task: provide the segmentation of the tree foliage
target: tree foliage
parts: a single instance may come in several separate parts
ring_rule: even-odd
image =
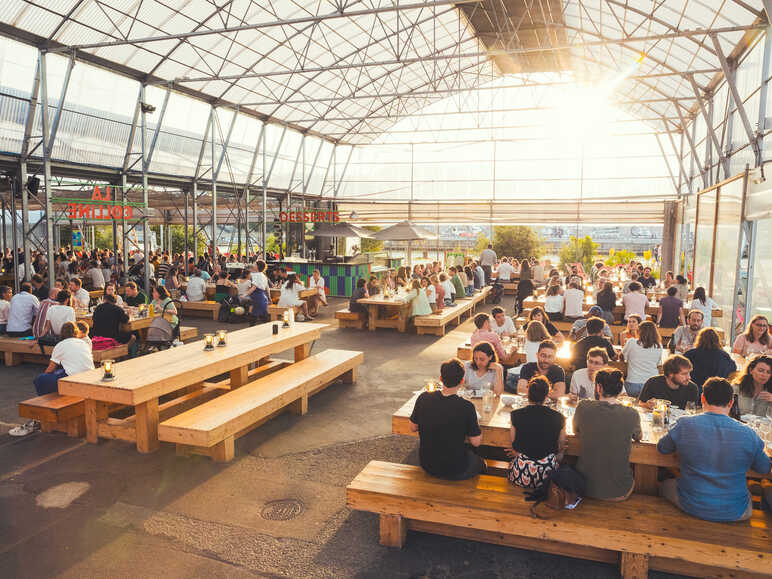
[[[384,242],[380,240],[375,239],[361,238],[361,249],[362,253],[377,252],[382,251],[384,246]],[[382,227],[376,226],[366,226],[362,228],[374,232],[380,231]]]
[[[616,251],[613,247],[609,251],[609,257],[604,261],[605,265],[611,266],[624,265],[628,263],[632,260],[636,259],[636,254],[629,250],[624,250]]]
[[[492,242],[481,232],[477,234],[477,239],[475,249],[476,254],[478,254],[484,250]]]
[[[499,256],[503,256],[514,257],[520,260],[531,256],[538,257],[542,254],[542,246],[541,241],[536,233],[531,227],[525,226],[494,226],[493,237],[493,248]]]
[[[579,238],[571,236],[569,242],[560,249],[560,256],[561,264],[565,265],[580,262],[586,272],[591,270],[594,260],[599,244],[594,242],[590,236]]]

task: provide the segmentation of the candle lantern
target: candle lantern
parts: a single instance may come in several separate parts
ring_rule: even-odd
[[[104,372],[102,380],[105,381],[112,381],[115,379],[114,364],[114,360],[105,360],[103,364],[103,368]]]
[[[217,346],[219,347],[223,347],[227,345],[226,337],[227,331],[223,329],[219,329],[217,332]]]
[[[205,346],[204,349],[205,351],[209,351],[214,349],[213,342],[214,344],[214,334],[210,333],[208,333],[204,335]]]

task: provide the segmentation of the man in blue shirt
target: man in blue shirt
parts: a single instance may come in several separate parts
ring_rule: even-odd
[[[764,450],[764,443],[753,430],[728,416],[733,400],[733,388],[724,378],[712,377],[705,382],[702,398],[704,413],[696,416],[684,417],[658,442],[657,449],[664,454],[679,452],[681,477],[667,480],[660,485],[660,494],[684,511],[696,517],[710,521],[727,522],[750,519],[752,512],[752,506],[746,483],[746,472],[750,469],[763,474],[770,472],[770,460]]]

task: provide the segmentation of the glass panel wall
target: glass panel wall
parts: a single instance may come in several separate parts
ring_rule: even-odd
[[[732,335],[731,328],[732,326],[738,253],[742,214],[742,202],[744,178],[739,178],[721,187],[719,194],[718,218],[716,230],[716,244],[713,280],[712,297],[724,313],[723,317],[714,320],[712,325],[722,327],[728,339]],[[744,311],[743,304],[738,304],[739,311]]]
[[[694,270],[693,283],[694,287],[703,286],[709,291],[711,263],[714,239],[714,225],[717,188],[699,196],[698,203],[696,235],[696,243],[694,255]]]
[[[758,220],[756,234],[756,249],[752,282],[751,296],[752,300],[751,309],[751,315],[762,314],[772,321],[772,254],[768,250],[768,243],[772,236],[772,218]]]

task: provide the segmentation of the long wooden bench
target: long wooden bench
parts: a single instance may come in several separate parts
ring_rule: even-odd
[[[619,565],[622,577],[629,579],[644,579],[649,569],[695,576],[750,577],[770,576],[772,572],[772,517],[756,510],[750,522],[726,524],[701,521],[683,513],[664,499],[652,496],[634,495],[624,502],[610,502],[585,499],[576,510],[559,513],[548,519],[535,518],[530,511],[531,503],[525,502],[523,489],[514,486],[502,477],[483,475],[464,481],[449,482],[429,476],[420,467],[371,461],[347,487],[347,504],[352,509],[377,513],[380,518],[380,543],[387,546],[403,547],[409,530],[479,541]]]
[[[198,335],[198,330],[196,327],[188,326],[180,326],[179,331],[179,337],[180,341],[184,342],[195,339]]]
[[[518,282],[508,281],[506,282],[500,282],[503,287],[503,294],[513,295],[517,294]]]
[[[181,314],[187,315],[207,317],[211,316],[213,320],[217,320],[219,315],[220,305],[218,302],[206,300],[208,301],[180,301],[180,306]]]
[[[279,306],[275,304],[271,304],[267,306],[267,311],[270,317],[271,321],[283,320],[283,314],[291,308],[284,306]]]
[[[440,336],[444,335],[449,324],[460,324],[463,316],[466,312],[471,311],[472,302],[467,300],[457,300],[455,306],[445,306],[441,312],[427,315],[415,316],[413,322],[419,335],[428,334],[434,334]]]
[[[3,354],[4,361],[6,366],[15,366],[25,362],[44,364],[48,364],[51,353],[53,350],[53,346],[44,346],[44,350],[45,354],[41,353],[40,346],[36,340],[25,340],[18,338],[13,338],[5,337],[0,339],[0,350]],[[121,343],[121,345],[105,350],[96,350],[92,352],[94,363],[98,364],[107,359],[111,359],[116,360],[128,356],[128,346]]]
[[[339,328],[348,328],[365,329],[367,322],[367,314],[360,312],[352,312],[347,308],[336,311],[335,317],[338,321]]]
[[[175,443],[179,454],[195,453],[207,455],[216,461],[225,462],[234,458],[234,440],[285,410],[301,415],[307,412],[308,398],[339,378],[348,383],[355,382],[357,369],[364,357],[362,352],[330,349],[290,365],[274,373],[243,385],[217,398],[165,421],[158,426],[159,440]]]

